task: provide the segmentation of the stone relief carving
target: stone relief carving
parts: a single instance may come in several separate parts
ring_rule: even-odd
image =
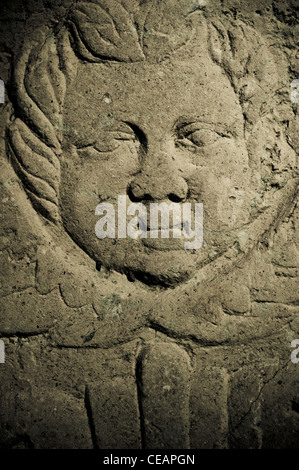
[[[6,127],[8,160],[27,195],[17,185],[12,189],[19,212],[32,227],[26,229],[19,220],[7,223],[7,249],[2,250],[12,271],[18,265],[18,286],[7,283],[1,331],[4,338],[27,337],[17,359],[24,365],[26,361],[49,365],[48,347],[53,348],[58,372],[60,357],[74,365],[73,350],[83,353],[84,377],[76,386],[71,380],[61,388],[59,406],[83,396],[86,410],[79,404],[68,403],[71,410],[78,406],[78,426],[90,427],[92,442],[75,437],[66,444],[71,447],[134,448],[172,448],[272,446],[267,418],[261,433],[259,422],[268,411],[261,411],[259,396],[267,396],[269,383],[287,367],[288,346],[278,347],[298,329],[298,249],[296,244],[298,167],[297,162],[296,111],[288,97],[285,59],[272,50],[268,40],[248,21],[206,6],[202,2],[96,1],[74,2],[58,22],[43,21],[44,14],[31,17],[34,33],[26,36],[14,63],[10,89],[12,105]],[[98,239],[95,235],[95,208],[100,201],[115,202],[119,194],[126,194],[128,202],[204,203],[204,245],[197,250],[184,250],[182,241],[167,239]],[[15,233],[23,241],[29,262],[17,254],[18,237],[10,237]],[[259,352],[265,338],[270,338],[276,353]],[[46,446],[32,431],[27,445]],[[123,442],[112,433],[116,426],[125,427]],[[120,399],[119,415],[114,422],[113,406]],[[245,401],[238,403],[238,389],[244,390]],[[92,362],[94,358],[101,363],[97,371]],[[172,413],[179,400],[176,417]],[[173,401],[166,393],[173,390]],[[38,352],[42,344],[47,353]],[[106,360],[115,365],[107,369]]]

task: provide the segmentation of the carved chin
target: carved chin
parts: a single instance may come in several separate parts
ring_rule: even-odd
[[[200,254],[200,250],[185,250],[173,244],[174,240],[166,240],[167,247],[163,245],[163,249],[155,248],[148,248],[144,243],[140,241],[129,246],[129,244],[122,246],[116,244],[107,249],[100,252],[89,250],[89,254],[97,263],[97,269],[105,268],[111,271],[116,271],[125,275],[131,281],[137,280],[147,285],[166,287],[175,286],[191,278],[200,266],[209,262],[205,253],[206,262],[203,262],[204,254]],[[161,242],[161,239],[154,242]]]
[[[195,272],[195,266],[192,266],[182,259],[182,257],[172,254],[177,252],[165,253],[153,256],[151,261],[148,256],[147,259],[142,262],[131,265],[128,263],[122,266],[114,266],[113,268],[117,271],[125,274],[130,281],[134,281],[137,280],[147,285],[165,287],[175,286],[191,278],[193,273]]]

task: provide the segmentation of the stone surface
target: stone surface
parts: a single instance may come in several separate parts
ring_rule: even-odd
[[[141,449],[141,436],[140,421],[137,392],[134,374],[130,377],[116,377],[103,380],[98,384],[89,384],[87,387],[87,396],[86,398],[90,412],[90,418],[94,424],[95,444],[98,448],[111,449],[121,449],[126,448],[137,449]],[[109,380],[109,387],[106,386]]]
[[[146,449],[184,449],[189,448],[190,430],[189,408],[190,394],[190,375],[191,369],[189,356],[184,350],[175,344],[153,342],[141,352],[138,362],[137,377],[140,396],[140,408],[142,421],[143,443]]]
[[[0,76],[5,85],[5,103],[0,104],[0,183],[1,205],[0,244],[0,339],[5,343],[5,362],[0,364],[0,448],[165,448],[299,448],[298,382],[299,364],[291,363],[291,342],[299,337],[298,275],[299,271],[298,150],[298,103],[291,101],[291,82],[299,77],[297,0],[276,1],[210,0],[90,0],[75,2],[69,0],[3,1],[1,5]],[[187,203],[203,203],[203,246],[185,249],[186,238],[151,238],[148,223],[145,238],[98,238],[94,229],[101,216],[94,213],[100,202],[116,206],[120,195],[127,203],[143,203],[148,217],[152,202],[180,209]],[[116,235],[121,226],[120,209],[116,211]],[[125,225],[132,221],[132,214],[126,214]]]
[[[201,367],[200,361],[193,374],[193,381],[190,394],[190,408],[191,412],[190,421],[190,447],[196,449],[200,442],[200,448],[207,449],[224,448],[228,448],[228,406],[227,402],[228,398],[228,381],[229,377],[225,368],[209,367]]]

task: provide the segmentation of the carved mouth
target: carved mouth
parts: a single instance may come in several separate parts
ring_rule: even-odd
[[[160,232],[162,237],[162,232],[167,232],[169,229],[169,234],[172,238],[173,234],[173,231],[178,229],[182,232],[184,225],[182,221],[177,223],[170,226],[170,224],[166,223],[169,221],[166,221],[165,225],[162,224],[161,220],[158,222],[157,229]],[[151,227],[149,222],[147,225],[147,232],[149,232],[151,231]],[[148,214],[147,220],[150,221],[150,214]],[[150,237],[150,234],[148,234],[148,237]]]
[[[178,250],[184,250],[184,243],[182,239],[164,238],[165,239],[161,238],[154,239],[149,238],[145,239],[142,239],[142,242],[146,247],[151,248],[155,250],[165,251]]]
[[[143,238],[142,242],[146,247],[151,248],[157,250],[167,251],[174,250],[186,250],[185,247],[186,239],[182,231],[182,226],[183,225],[179,224],[168,229],[159,228],[159,233],[158,231],[159,236],[156,238],[151,238],[151,234],[150,230],[147,230],[147,238]],[[173,236],[175,230],[178,234],[178,228],[181,235],[180,238]]]

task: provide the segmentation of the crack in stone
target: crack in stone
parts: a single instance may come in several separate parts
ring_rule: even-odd
[[[283,366],[276,371],[275,372],[269,379],[264,382],[259,391],[256,397],[251,403],[248,410],[242,417],[239,422],[233,427],[232,432],[234,432],[244,421],[251,411],[254,405],[259,399],[264,389],[277,375],[280,372],[284,369],[289,365],[289,361],[287,361]]]
[[[94,450],[95,449],[99,449],[99,446],[97,442],[95,427],[93,416],[92,409],[90,401],[88,386],[86,386],[85,391],[84,403],[88,419],[89,427],[92,441]]]
[[[48,328],[47,330],[34,331],[30,332],[12,332],[6,333],[0,332],[0,338],[4,338],[11,339],[15,337],[22,339],[25,339],[29,337],[42,336],[48,333],[49,332]]]
[[[135,378],[137,390],[137,397],[139,414],[140,426],[141,444],[141,448],[144,449],[146,448],[145,429],[145,422],[143,410],[143,402],[142,404],[143,396],[142,371],[142,367],[143,353],[142,348],[137,354],[136,362],[135,367]]]

